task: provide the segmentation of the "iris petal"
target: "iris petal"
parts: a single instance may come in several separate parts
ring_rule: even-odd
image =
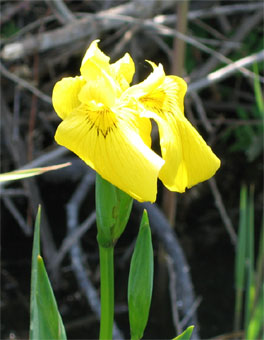
[[[58,82],[56,84],[53,90],[52,98],[52,102],[55,110],[59,117],[63,119],[67,117],[73,110],[81,104],[78,98],[78,94],[85,83],[85,80],[81,77],[67,77],[69,78],[64,78]]]
[[[91,44],[86,53],[83,59],[80,70],[81,74],[87,82],[87,86],[91,88],[95,85],[101,92],[100,98],[105,98],[103,103],[107,105],[113,105],[116,97],[119,96],[119,85],[112,76],[109,62],[110,58],[103,53],[97,46],[98,39]],[[87,87],[86,91],[87,93]]]
[[[187,86],[183,79],[174,76],[164,77],[163,83],[139,99],[145,110],[144,115],[155,120],[158,125],[160,136],[160,142],[162,158],[166,161],[160,172],[159,177],[167,188],[173,191],[183,192],[188,188],[213,176],[220,165],[220,161],[214,154],[211,149],[191,124],[187,120],[184,116],[183,109],[183,100]]]
[[[138,84],[132,86],[126,90],[123,94],[123,96],[131,96],[137,99],[150,93],[163,83],[165,76],[164,69],[163,71],[163,67],[160,63],[157,67],[154,63],[148,61],[152,66],[153,67],[153,71],[145,80]]]
[[[138,123],[130,119],[131,112],[121,112],[119,118],[112,111],[99,112],[89,112],[89,108],[86,109],[82,106],[64,120],[59,126],[56,132],[55,138],[58,143],[66,147],[77,154],[81,158],[91,167],[97,171],[102,177],[126,192],[134,198],[140,201],[149,201],[154,202],[156,198],[157,184],[158,174],[164,162],[161,158],[152,151],[144,142],[137,132],[137,127]]]
[[[87,61],[88,63],[92,60],[95,63],[100,67],[104,69],[109,69],[109,64],[110,58],[103,53],[98,47],[98,44],[99,40],[96,40],[91,43],[84,56],[81,65],[81,74],[86,75],[87,75],[89,81],[90,77],[90,74],[86,71],[91,71],[86,69],[87,65]]]
[[[170,190],[175,191],[184,192],[186,187],[189,188],[195,185],[212,177],[220,166],[220,160],[215,155],[197,131],[185,117],[181,117],[177,119],[177,131],[180,135],[182,146],[182,158],[177,171],[173,171],[170,166],[164,166],[161,170],[159,177]],[[167,155],[166,161],[170,162],[172,156],[170,151]],[[175,148],[172,152],[176,152]]]
[[[132,59],[128,53],[126,53],[123,57],[116,62],[110,65],[110,68],[113,76],[119,84],[120,87],[122,91],[126,90],[131,82],[134,74],[135,72],[135,68],[134,63]]]

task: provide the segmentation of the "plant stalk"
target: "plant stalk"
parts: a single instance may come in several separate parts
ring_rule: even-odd
[[[102,247],[99,243],[100,268],[100,281],[101,303],[101,312],[100,329],[100,333],[99,340],[111,340],[113,332],[114,310],[114,259],[113,261],[114,247]]]

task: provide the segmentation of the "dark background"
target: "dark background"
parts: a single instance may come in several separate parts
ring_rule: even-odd
[[[1,1],[1,172],[12,171],[37,159],[35,166],[44,166],[72,161],[71,167],[49,173],[35,178],[11,183],[1,188],[1,232],[2,236],[1,287],[1,339],[28,339],[30,277],[32,242],[32,230],[38,204],[42,205],[44,231],[42,237],[42,250],[66,330],[69,339],[92,339],[98,336],[99,323],[80,288],[68,252],[54,274],[50,268],[63,241],[67,235],[67,204],[78,186],[90,170],[72,153],[62,151],[54,156],[54,151],[60,149],[54,140],[54,134],[60,121],[49,102],[54,84],[63,77],[78,75],[82,56],[92,40],[101,39],[100,48],[115,61],[126,52],[130,53],[135,62],[136,68],[135,82],[143,80],[151,70],[144,59],[163,64],[167,74],[172,74],[179,51],[173,49],[178,40],[171,34],[164,35],[160,27],[156,29],[140,25],[147,20],[157,24],[157,16],[163,15],[166,20],[163,24],[173,30],[177,24],[174,15],[179,12],[182,2],[172,1],[157,2],[152,8],[151,1],[63,1],[69,11],[65,13],[54,1]],[[190,272],[196,297],[200,338],[205,339],[233,332],[234,304],[234,267],[235,245],[227,229],[230,223],[235,236],[238,231],[240,190],[242,183],[254,186],[256,239],[257,244],[263,204],[263,149],[261,113],[257,105],[253,82],[253,72],[250,77],[239,71],[234,71],[227,77],[220,77],[218,81],[199,89],[196,96],[191,91],[185,98],[185,114],[196,127],[221,161],[221,167],[212,181],[200,184],[182,194],[176,194],[176,213],[174,230],[190,267]],[[263,49],[263,8],[258,1],[189,1],[186,36],[211,48],[210,53],[205,52],[200,46],[185,43],[184,65],[179,71],[191,86],[227,64],[212,53],[218,52],[233,61],[240,60]],[[153,240],[155,259],[155,282],[149,322],[144,337],[151,339],[162,339],[175,337],[176,332],[172,317],[168,270],[165,260],[160,259],[162,250],[159,237],[154,233]],[[128,269],[133,245],[137,234],[140,217],[138,210],[134,208],[126,230],[117,243],[115,252],[116,272],[116,322],[126,338],[130,337],[126,302]],[[96,239],[96,228],[94,223],[79,241],[83,262],[87,275],[98,292],[99,286],[98,253]],[[93,173],[79,210],[78,224],[82,223],[94,210],[94,186]],[[63,29],[66,37],[72,34],[70,13],[78,22],[90,15],[87,28],[78,27],[75,37],[61,45],[56,30]],[[117,25],[112,25],[110,8],[135,20],[129,22],[124,19]],[[27,49],[19,56],[6,53],[12,43],[19,43]],[[162,210],[164,189],[160,182],[157,205]],[[50,32],[48,48],[41,50],[44,34]],[[263,77],[263,60],[257,64],[259,75]],[[47,240],[47,229],[52,239]],[[222,202],[222,211],[216,203]],[[230,5],[229,11],[221,11]],[[247,69],[253,71],[252,63]],[[97,19],[100,13],[104,19]]]

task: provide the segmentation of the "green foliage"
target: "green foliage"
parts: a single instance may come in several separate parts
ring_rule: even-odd
[[[5,24],[3,26],[1,29],[1,37],[4,38],[8,38],[10,37],[19,31],[19,30],[14,21],[12,19]]]
[[[128,289],[128,300],[129,316],[131,339],[135,340],[141,339],[143,335],[147,323],[151,301],[153,284],[153,252],[150,227],[147,212],[144,210],[142,218],[139,232],[132,258],[130,267]]]
[[[39,339],[62,340],[66,340],[66,335],[59,311],[57,305],[44,264],[43,260],[40,255],[40,207],[36,219],[33,245],[32,260],[31,287],[30,325],[30,339],[33,340]]]
[[[133,200],[131,197],[104,179],[98,174],[96,174],[96,210],[97,224],[98,234],[97,238],[100,245],[106,247],[112,246],[120,236],[125,228],[131,212]]]
[[[195,326],[189,326],[186,330],[175,338],[171,340],[190,340],[194,327]]]
[[[254,64],[253,65],[253,69],[256,76],[255,75],[254,82],[254,87],[256,102],[258,110],[260,114],[260,118],[264,119],[264,103],[261,86],[260,87],[260,82],[258,78],[259,73],[258,68],[258,64],[256,63]]]
[[[242,185],[240,196],[240,214],[238,240],[236,252],[235,279],[236,296],[235,313],[235,322],[234,327],[236,331],[244,327],[245,337],[247,339],[259,339],[264,337],[263,321],[264,299],[264,223],[262,223],[259,249],[258,252],[258,257],[255,268],[254,236],[255,232],[254,219],[254,192],[251,186],[249,193],[246,187]]]

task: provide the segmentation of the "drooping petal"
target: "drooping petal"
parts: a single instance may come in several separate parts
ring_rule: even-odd
[[[110,65],[110,68],[113,76],[119,84],[120,87],[122,91],[126,90],[131,82],[133,78],[135,72],[135,68],[134,63],[132,59],[128,53],[126,53],[123,57],[116,62]]]
[[[156,197],[158,173],[165,162],[157,155],[145,144],[140,136],[137,132],[137,124],[131,119],[131,112],[127,109],[123,108],[123,112],[118,116],[113,112],[107,109],[104,111],[91,111],[89,107],[83,105],[66,118],[59,126],[56,133],[55,138],[58,143],[73,151],[104,178],[139,201],[155,201]],[[148,121],[143,118],[142,123],[143,125]]]
[[[73,110],[81,104],[78,98],[78,95],[81,89],[85,85],[85,80],[81,77],[67,77],[57,82],[53,90],[52,98],[52,102],[55,110],[59,117],[63,119],[67,117]]]
[[[141,103],[146,111],[142,115],[154,119],[158,124],[162,157],[166,161],[160,172],[159,177],[167,188],[173,191],[183,192],[188,188],[213,176],[220,165],[220,161],[214,154],[211,149],[195,129],[184,116],[183,107],[183,100],[187,86],[183,79],[173,76],[165,77],[162,84],[139,99]]]
[[[220,161],[212,151],[197,131],[185,117],[179,117],[177,121],[178,130],[180,134],[182,147],[182,159],[178,168],[178,170],[174,175],[170,165],[162,168],[159,177],[168,188],[173,191],[185,191],[185,187],[189,188],[212,177],[220,166]],[[168,162],[170,162],[171,154],[167,155]]]

